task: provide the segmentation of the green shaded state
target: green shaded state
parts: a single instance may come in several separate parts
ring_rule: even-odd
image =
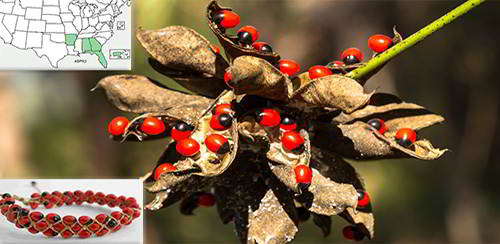
[[[112,53],[113,56],[117,56],[118,57],[122,55],[124,53],[121,51],[117,51]]]
[[[88,53],[93,54],[97,56],[99,61],[104,68],[107,68],[108,63],[103,53],[102,52],[102,46],[100,42],[94,38],[83,38],[82,41],[82,52],[84,53]]]
[[[66,34],[65,37],[65,43],[69,46],[74,46],[77,39],[77,35],[75,34]]]

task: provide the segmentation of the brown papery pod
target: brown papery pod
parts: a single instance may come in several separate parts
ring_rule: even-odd
[[[313,162],[319,162],[314,164],[323,175],[333,181],[340,183],[351,184],[358,190],[365,191],[361,177],[356,171],[354,167],[337,155],[331,154],[324,150],[318,150],[317,148],[313,148],[312,157]],[[370,240],[374,235],[374,218],[372,212],[361,211],[357,211],[352,208],[348,208],[338,215],[350,222],[348,223],[362,225],[361,229]]]
[[[293,91],[292,85],[289,78],[268,62],[260,58],[249,56],[240,56],[234,60],[231,66],[228,70],[232,75],[232,79],[230,85],[233,87],[236,94],[245,94],[256,95],[270,99],[285,101],[287,101],[290,95]]]
[[[277,194],[274,190],[269,189],[266,194],[262,199],[259,205],[259,208],[249,214],[249,220],[248,241],[254,241],[257,243],[285,243],[290,242],[298,231],[296,224],[298,221],[298,217],[296,214],[290,215],[290,213],[295,213],[295,206],[290,196],[287,202],[281,202],[277,195],[285,196],[288,195],[285,191]]]
[[[240,56],[253,56],[261,58],[267,61],[272,64],[278,64],[280,59],[280,55],[275,52],[270,53],[264,52],[259,51],[252,48],[251,46],[247,47],[239,46],[238,36],[228,36],[224,28],[219,28],[213,20],[213,16],[219,11],[224,10],[231,10],[231,8],[222,7],[215,1],[211,1],[207,8],[207,12],[208,24],[210,28],[217,37],[225,51],[226,55],[231,62],[235,59]]]
[[[192,29],[181,26],[169,26],[162,29],[154,30],[148,30],[138,29],[136,35],[139,41],[152,57],[150,63],[155,70],[174,79],[181,85],[199,94],[215,97],[226,88],[223,79],[224,72],[228,65],[224,58],[212,50],[210,42],[205,38]]]
[[[107,98],[114,106],[123,111],[136,113],[159,112],[163,112],[180,104],[191,104],[199,108],[207,107],[213,100],[199,96],[187,94],[169,89],[158,82],[141,75],[116,75],[106,77],[100,80],[94,89],[101,88],[105,90]]]
[[[345,157],[363,160],[382,158],[402,158],[413,157],[424,160],[432,160],[438,158],[447,151],[434,148],[427,140],[419,140],[413,144],[414,148],[405,148],[396,143],[395,138],[389,138],[381,134],[375,129],[363,122],[358,121],[351,124],[345,124],[337,125],[317,123],[315,136],[312,143],[320,149],[329,151]]]
[[[330,75],[310,80],[308,73],[303,73],[292,80],[294,91],[291,98],[291,105],[301,107],[323,107],[336,108],[346,112],[346,113],[350,113],[358,109],[368,103],[372,93],[364,93],[363,87],[355,80],[339,75]],[[295,87],[299,87],[296,90]]]
[[[296,182],[293,168],[286,165],[270,165],[271,170],[283,184],[292,190],[300,194],[296,196],[296,200],[299,202],[310,211],[318,214],[327,215],[334,215],[344,211],[345,208],[350,207],[355,207],[357,203],[357,194],[355,188],[349,184],[341,184],[331,181],[320,174],[316,169],[312,169],[313,173],[311,184],[306,191],[301,193]]]
[[[332,221],[331,220],[331,216],[316,214],[317,213],[312,213],[313,219],[314,224],[320,228],[322,232],[324,237],[326,237],[330,235],[331,231],[331,225]]]

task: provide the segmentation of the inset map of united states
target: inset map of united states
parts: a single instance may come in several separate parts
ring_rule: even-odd
[[[39,58],[46,57],[53,68],[58,68],[60,61],[69,56],[81,57],[93,54],[103,68],[107,68],[109,60],[103,48],[115,33],[114,27],[116,22],[116,18],[123,14],[131,5],[130,0],[0,0],[0,41],[21,50],[32,50]]]

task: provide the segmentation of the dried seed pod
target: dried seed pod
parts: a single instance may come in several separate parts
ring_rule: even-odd
[[[372,93],[368,94],[364,93],[363,87],[355,80],[339,75],[332,75],[310,80],[308,73],[303,73],[292,80],[293,86],[299,89],[295,89],[291,97],[290,105],[301,107],[323,107],[336,108],[346,112],[346,113],[350,113],[358,109],[368,103]]]
[[[173,107],[179,106],[181,104],[191,105],[200,108],[208,106],[213,100],[199,96],[187,94],[172,90],[147,77],[138,75],[116,75],[104,78],[99,81],[94,89],[101,88],[105,90],[108,100],[119,109],[126,112],[140,113],[153,112],[163,112]]]
[[[214,52],[209,41],[195,31],[189,28],[181,26],[170,26],[162,29],[154,30],[144,30],[140,28],[137,31],[137,38],[141,44],[148,52],[152,57],[149,62],[157,71],[174,79],[181,85],[199,94],[215,97],[226,88],[224,83],[220,82],[223,78],[224,71],[228,65],[222,56]]]
[[[236,94],[251,94],[260,96],[265,98],[285,101],[288,100],[289,96],[293,91],[292,84],[287,76],[283,75],[278,69],[265,60],[260,58],[249,56],[240,56],[234,60],[228,71],[232,74],[232,79],[230,83]]]
[[[275,52],[262,51],[254,49],[250,46],[246,47],[239,45],[239,40],[238,36],[230,36],[225,33],[225,29],[219,28],[213,18],[215,14],[222,10],[231,10],[231,8],[222,7],[218,5],[217,1],[211,1],[207,8],[207,12],[208,24],[213,33],[216,35],[225,51],[227,56],[231,62],[235,59],[240,56],[254,56],[265,60],[273,64],[277,64],[280,59],[280,55]]]
[[[314,224],[319,227],[322,231],[324,237],[326,237],[330,235],[331,231],[331,216],[316,214],[317,213],[312,213],[313,219]]]

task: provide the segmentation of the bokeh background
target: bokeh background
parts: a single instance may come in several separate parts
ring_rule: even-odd
[[[422,131],[421,135],[432,140],[435,146],[451,149],[440,160],[428,162],[413,159],[352,162],[364,177],[367,190],[372,194],[376,224],[375,243],[454,242],[474,243],[483,242],[500,243],[500,207],[499,203],[500,148],[497,143],[500,136],[499,111],[500,74],[498,68],[500,28],[500,1],[488,1],[396,58],[366,84],[366,88],[397,94],[405,100],[420,104],[445,117],[447,122]],[[0,178],[137,178],[152,169],[166,142],[118,143],[108,139],[107,124],[113,117],[122,114],[107,102],[102,91],[89,92],[99,79],[115,72],[0,72]],[[261,32],[261,40],[269,42],[282,57],[297,60],[305,72],[310,66],[338,59],[343,49],[353,46],[363,50],[366,57],[370,56],[366,40],[375,33],[390,35],[394,24],[403,36],[407,36],[459,5],[461,1],[397,1],[271,0],[234,1],[220,0],[222,6],[232,6],[242,18],[242,23],[256,26]],[[217,216],[215,208],[197,209],[194,217],[181,216],[176,206],[146,216],[147,243],[237,243],[231,224],[223,225]],[[135,0],[135,25],[149,29],[160,28],[169,25],[185,25],[194,29],[216,44],[216,39],[207,27],[205,17],[206,0]],[[325,239],[311,221],[303,224],[295,239],[295,243],[327,243],[344,241],[340,230],[347,224],[340,218],[334,218],[331,235]],[[135,42],[133,72],[147,75],[161,81],[168,86],[179,88],[174,82],[158,74],[147,65],[145,51]]]

